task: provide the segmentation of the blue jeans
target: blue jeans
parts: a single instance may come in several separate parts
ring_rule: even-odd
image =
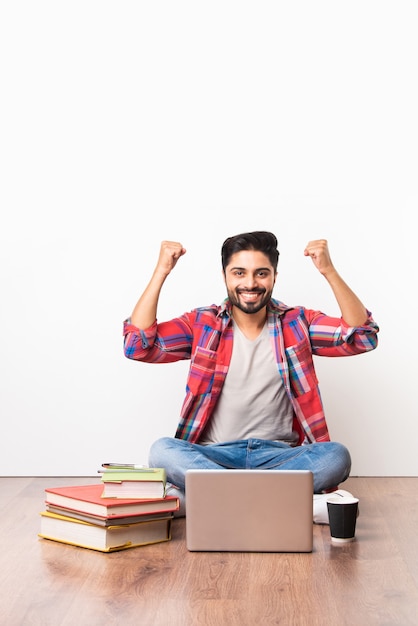
[[[237,440],[218,444],[201,445],[170,437],[163,437],[154,442],[151,448],[149,458],[149,466],[166,468],[168,482],[178,487],[184,494],[185,486],[185,474],[188,469],[257,469],[310,470],[313,474],[315,494],[335,489],[348,478],[351,467],[351,457],[346,447],[336,442],[324,442],[292,447],[285,443],[258,439]]]

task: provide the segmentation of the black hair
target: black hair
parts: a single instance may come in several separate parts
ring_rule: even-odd
[[[231,258],[234,254],[243,250],[253,250],[262,252],[268,257],[271,264],[276,272],[279,258],[279,252],[277,248],[277,238],[273,233],[266,231],[254,231],[240,234],[227,238],[224,242],[221,250],[222,266],[223,272],[229,263]]]

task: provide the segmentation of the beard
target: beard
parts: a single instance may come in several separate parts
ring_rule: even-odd
[[[272,291],[267,291],[263,289],[257,289],[251,290],[251,293],[265,294],[256,302],[242,302],[239,297],[239,294],[247,290],[242,290],[234,291],[227,289],[228,296],[230,301],[232,305],[247,314],[256,314],[265,307],[271,298],[272,294]]]

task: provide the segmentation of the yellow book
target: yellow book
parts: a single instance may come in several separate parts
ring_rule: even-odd
[[[84,548],[107,552],[127,549],[171,540],[171,527],[172,517],[159,518],[157,514],[155,519],[125,525],[103,526],[43,510],[41,514],[41,526],[39,537]]]

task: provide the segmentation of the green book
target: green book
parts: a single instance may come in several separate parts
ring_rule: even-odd
[[[104,486],[103,497],[138,498],[158,498],[165,497],[166,479],[166,472],[165,468],[129,468],[121,466],[117,467],[103,467],[101,480]]]
[[[160,482],[166,483],[166,472],[165,468],[147,468],[133,469],[120,466],[120,467],[103,468],[102,473],[102,481],[105,482],[111,481],[116,482],[131,480],[131,481]]]

